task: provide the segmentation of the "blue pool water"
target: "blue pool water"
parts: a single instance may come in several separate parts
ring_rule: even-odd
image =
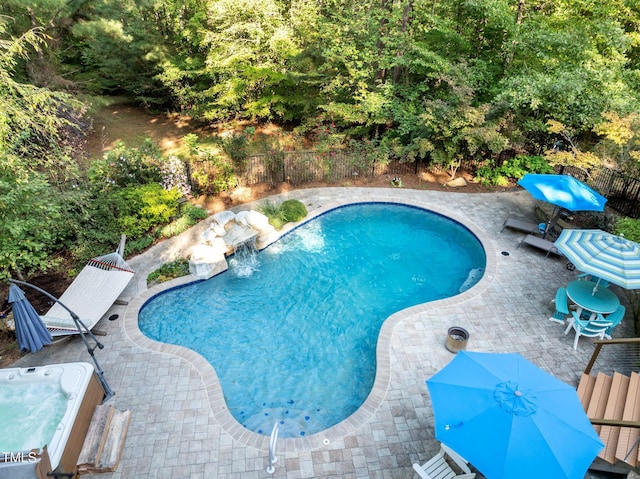
[[[376,342],[382,323],[393,313],[411,306],[456,295],[472,286],[481,278],[486,262],[484,250],[475,236],[462,225],[434,213],[405,205],[368,203],[337,208],[304,224],[259,253],[253,261],[232,260],[228,271],[211,279],[168,291],[151,299],[139,313],[139,328],[145,335],[158,341],[180,345],[197,351],[213,365],[219,378],[229,410],[240,423],[254,432],[269,434],[275,421],[280,421],[280,437],[292,437],[319,432],[347,418],[360,407],[371,390],[376,374]]]

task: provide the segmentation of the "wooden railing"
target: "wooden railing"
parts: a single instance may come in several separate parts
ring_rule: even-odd
[[[630,346],[624,353],[612,354],[607,357],[607,368],[614,370],[624,369],[626,371],[640,371],[640,338],[617,338],[619,339],[599,340],[593,340],[596,346],[591,358],[584,370],[584,374],[590,374],[596,363],[602,351],[604,346],[621,345]]]

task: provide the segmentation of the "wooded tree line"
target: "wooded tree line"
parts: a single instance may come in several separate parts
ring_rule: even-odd
[[[509,147],[539,153],[559,139],[547,129],[549,119],[560,123],[576,138],[593,141],[593,130],[612,112],[622,119],[637,111],[640,92],[640,4],[635,0],[366,0],[357,2],[340,0],[109,0],[98,2],[78,0],[5,0],[0,11],[11,19],[9,33],[16,37],[35,27],[42,28],[43,49],[20,68],[26,82],[55,89],[131,96],[144,105],[186,112],[198,120],[257,119],[306,125],[317,124],[318,117],[331,122],[349,136],[375,138],[404,155],[443,158],[464,155],[494,155]]]
[[[325,128],[347,141],[364,139],[403,160],[419,158],[452,166],[463,158],[496,159],[504,152],[547,153],[551,163],[591,165],[607,162],[636,171],[640,162],[640,108],[640,2],[633,0],[153,0],[4,0],[0,6],[0,219],[0,276],[13,268],[36,269],[51,265],[51,251],[73,243],[100,243],[91,227],[100,219],[118,224],[101,191],[108,178],[94,172],[92,192],[70,188],[78,174],[78,154],[82,152],[82,139],[88,125],[80,94],[127,96],[150,109],[182,112],[202,123],[243,119],[290,124],[303,133]],[[103,200],[91,208],[86,205],[100,193]],[[149,154],[136,152],[128,166]]]

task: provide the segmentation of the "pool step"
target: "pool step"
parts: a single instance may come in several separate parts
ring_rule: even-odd
[[[129,410],[121,411],[117,410],[111,405],[102,405],[96,406],[78,461],[78,474],[106,472],[112,472],[117,469],[126,438],[131,415]]]

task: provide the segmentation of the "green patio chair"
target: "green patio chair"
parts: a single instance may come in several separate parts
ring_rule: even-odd
[[[598,319],[589,321],[581,319],[575,311],[570,312],[573,317],[569,325],[565,331],[565,336],[573,328],[575,331],[575,336],[573,345],[573,349],[577,350],[578,341],[580,336],[590,337],[592,338],[596,337],[604,340],[607,328],[611,327],[612,323],[608,321],[602,321]]]
[[[565,323],[565,318],[569,315],[568,300],[566,288],[562,287],[557,290],[555,297],[555,310],[553,314],[549,319],[549,320],[563,324]]]
[[[601,313],[597,313],[598,321],[605,322],[609,322],[612,324],[605,330],[605,338],[610,339],[614,328],[621,322],[624,317],[626,310],[625,306],[621,305],[614,312],[604,317]]]

